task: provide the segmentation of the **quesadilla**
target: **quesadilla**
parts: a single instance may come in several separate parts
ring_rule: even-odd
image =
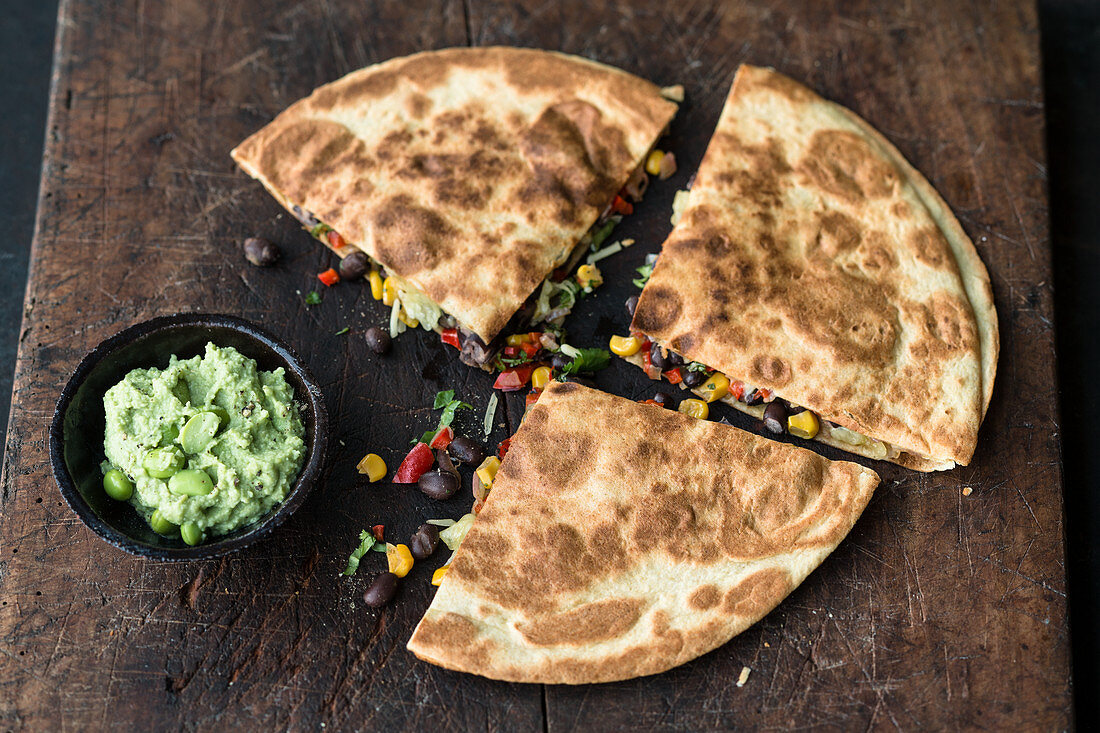
[[[466,534],[434,599],[407,645],[419,658],[447,668],[515,682],[580,684],[620,680],[665,671],[718,647],[768,613],[838,545],[861,514],[880,478],[872,471],[852,463],[830,461],[810,451],[758,437],[728,425],[696,419],[671,410],[623,399],[574,383],[551,382],[516,433],[483,509]]]
[[[406,323],[435,331],[455,330],[445,341],[462,349],[464,361],[485,366],[495,355],[507,326],[529,331],[532,320],[561,321],[577,294],[576,282],[552,276],[606,238],[617,214],[628,213],[645,188],[647,156],[672,119],[683,88],[662,88],[626,72],[578,57],[540,50],[495,47],[446,49],[397,58],[353,72],[298,101],[232,151],[233,158],[316,236],[343,257],[360,250],[388,274],[385,299],[391,307],[391,331],[401,331]]]
[[[947,469],[969,463],[992,391],[998,351],[998,328],[988,274],[974,247],[940,196],[889,142],[859,117],[771,69],[741,66],[680,217],[665,243],[637,304],[632,325],[638,342],[628,358],[658,380],[663,374],[709,400],[720,400],[763,419],[770,429],[820,441],[851,452],[925,471]]]

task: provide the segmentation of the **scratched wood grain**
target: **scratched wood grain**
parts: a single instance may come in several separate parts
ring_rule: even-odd
[[[117,0],[62,1],[43,183],[0,498],[0,719],[5,727],[50,730],[122,728],[490,728],[494,729],[913,728],[1061,729],[1070,726],[1070,682],[1062,541],[1060,447],[1055,412],[1049,255],[1036,18],[1031,3],[741,2],[366,2],[319,0],[295,3]],[[972,466],[930,476],[875,463],[885,483],[839,550],[769,617],[721,649],[665,675],[611,685],[571,688],[506,685],[438,670],[409,656],[403,644],[429,601],[431,562],[414,567],[393,606],[373,612],[359,601],[368,576],[338,577],[360,527],[383,521],[393,536],[406,536],[424,517],[460,515],[469,499],[435,503],[406,488],[361,483],[352,466],[369,448],[396,465],[408,439],[433,424],[428,404],[437,389],[452,387],[481,411],[490,393],[488,376],[465,369],[431,337],[403,337],[386,359],[368,353],[360,333],[386,316],[359,286],[340,285],[308,309],[301,300],[331,259],[227,159],[230,147],[313,87],[369,63],[415,51],[468,43],[536,46],[580,53],[688,90],[689,101],[671,133],[682,171],[655,188],[621,232],[639,244],[605,264],[610,283],[582,304],[568,325],[577,343],[597,343],[625,328],[630,272],[665,237],[672,194],[697,166],[738,62],[773,65],[856,110],[885,133],[940,189],[976,242],[993,278],[1003,341],[999,381]],[[189,309],[237,313],[279,333],[299,350],[322,384],[335,429],[332,465],[308,503],[270,540],[226,559],[188,564],[153,563],[133,558],[102,543],[63,506],[47,466],[45,428],[63,382],[85,351],[122,327],[155,315]],[[280,242],[286,257],[274,270],[250,269],[239,256],[239,241],[257,233]],[[653,390],[638,371],[616,364],[597,378],[603,389],[638,398]],[[488,442],[505,438],[520,413],[522,397],[512,397]],[[757,431],[753,420],[729,411],[730,422]],[[744,687],[734,685],[743,665],[753,670]]]

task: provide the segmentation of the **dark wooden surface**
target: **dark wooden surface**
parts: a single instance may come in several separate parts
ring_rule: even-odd
[[[537,728],[862,727],[1063,728],[1070,724],[1070,684],[1062,538],[1060,452],[1053,377],[1050,276],[1036,18],[1028,2],[971,6],[945,1],[881,8],[878,3],[457,3],[310,2],[298,4],[68,0],[62,4],[45,167],[0,499],[0,716],[8,728],[79,729],[110,727],[350,727]],[[772,615],[723,648],[663,676],[599,687],[545,688],[499,684],[439,670],[412,659],[403,645],[430,598],[430,562],[413,569],[393,607],[371,612],[358,599],[368,577],[338,577],[360,527],[380,521],[402,537],[425,517],[461,514],[467,498],[435,503],[405,488],[361,483],[352,468],[361,454],[374,449],[395,466],[408,439],[430,426],[433,392],[450,386],[482,410],[491,378],[465,369],[428,335],[403,337],[385,360],[369,355],[359,334],[385,314],[360,288],[343,284],[310,309],[300,299],[331,258],[228,161],[228,148],[315,86],[365,64],[418,50],[466,43],[530,45],[584,54],[666,83],[682,82],[690,99],[671,136],[682,170],[669,184],[657,187],[620,233],[639,243],[603,267],[612,283],[584,302],[568,324],[577,344],[596,343],[625,328],[629,273],[665,236],[672,193],[698,163],[738,62],[771,64],[854,109],[883,131],[938,186],[975,240],[993,278],[1003,337],[999,382],[972,467],[928,476],[878,464],[885,481],[847,542]],[[311,500],[270,541],[224,560],[176,565],[138,561],[98,541],[61,502],[46,463],[45,429],[60,387],[84,352],[126,324],[179,309],[238,313],[280,333],[300,351],[322,384],[336,428],[333,464]],[[279,240],[287,257],[276,270],[253,270],[238,256],[238,241],[257,232]],[[652,389],[637,371],[617,363],[597,380],[606,390],[642,398]],[[492,443],[506,436],[521,408],[518,396],[495,428]],[[744,688],[733,685],[743,664],[754,670]],[[752,420],[730,413],[731,422],[755,430]]]

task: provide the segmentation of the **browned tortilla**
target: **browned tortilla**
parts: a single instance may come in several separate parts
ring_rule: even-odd
[[[418,657],[448,668],[509,681],[572,684],[613,681],[661,672],[718,647],[768,613],[836,547],[858,519],[879,480],[875,472],[852,463],[829,461],[807,450],[761,438],[726,425],[692,418],[671,410],[640,404],[572,383],[551,382],[516,433],[484,507],[463,542],[432,603],[407,645]]]
[[[544,278],[560,265],[624,184],[665,129],[677,109],[652,83],[614,68],[581,58],[547,51],[500,47],[447,49],[393,59],[350,74],[316,90],[238,146],[231,154],[244,170],[262,182],[284,206],[301,206],[424,294],[487,342],[497,334]]]
[[[856,115],[772,70],[745,66],[740,68],[680,220],[668,238],[635,312],[633,327],[687,357],[754,386],[766,388],[836,424],[896,447],[895,462],[924,471],[968,464],[992,389],[998,349],[998,330],[988,275],[972,244],[938,194],[892,145]],[[833,442],[857,453],[863,449]]]

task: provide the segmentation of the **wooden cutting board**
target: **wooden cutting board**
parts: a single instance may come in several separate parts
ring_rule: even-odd
[[[722,728],[1066,728],[1071,704],[1043,134],[1036,13],[1030,2],[994,3],[752,0],[748,2],[374,2],[327,0],[297,3],[118,0],[64,0],[61,7],[46,156],[0,500],[0,715],[5,728],[80,730],[104,728],[517,729]],[[772,65],[860,113],[896,144],[950,202],[990,269],[1001,321],[1002,345],[998,383],[972,466],[930,476],[876,463],[885,480],[851,537],[768,618],[719,650],[661,676],[609,685],[576,688],[506,685],[437,669],[414,659],[403,646],[433,593],[427,580],[442,556],[413,569],[393,605],[375,612],[359,600],[380,555],[352,580],[339,575],[362,527],[382,522],[392,537],[406,537],[424,518],[460,515],[470,504],[466,495],[437,503],[406,487],[364,484],[353,468],[360,456],[376,450],[395,467],[411,438],[433,425],[432,396],[448,387],[483,411],[492,378],[463,368],[439,340],[423,333],[403,337],[385,359],[369,354],[361,333],[387,316],[359,285],[341,284],[311,308],[302,299],[333,259],[230,162],[228,149],[311,89],[361,66],[417,50],[467,44],[522,44],[582,54],[666,84],[684,83],[689,100],[671,133],[681,172],[653,192],[616,235],[638,239],[637,246],[601,264],[610,283],[582,303],[568,323],[574,343],[600,345],[625,327],[631,272],[666,236],[671,199],[697,166],[738,63]],[[225,559],[173,565],[136,559],[100,542],[63,503],[47,466],[46,427],[62,386],[84,352],[119,329],[155,315],[191,309],[239,314],[279,334],[301,353],[321,382],[335,427],[331,466],[307,504],[269,540]],[[252,269],[239,254],[242,238],[259,234],[281,243],[285,258],[274,270]],[[639,399],[654,391],[638,370],[618,362],[597,378],[603,389]],[[523,393],[509,396],[489,444],[507,437],[522,411]],[[732,423],[759,431],[753,420],[728,410]],[[753,670],[743,688],[734,684],[744,666]]]

